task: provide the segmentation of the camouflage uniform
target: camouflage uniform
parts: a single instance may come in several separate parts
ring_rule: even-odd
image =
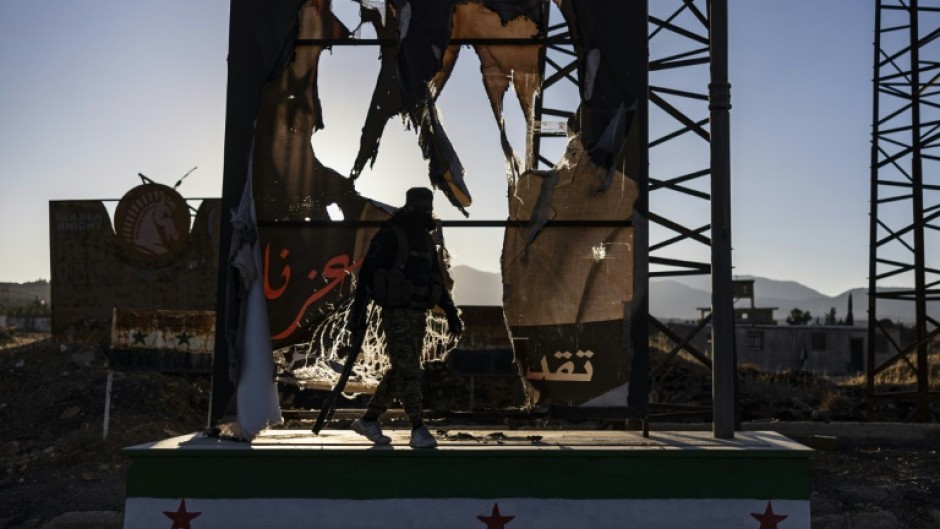
[[[387,351],[391,366],[385,373],[368,406],[368,411],[380,415],[386,411],[396,396],[399,400],[412,424],[421,420],[423,407],[421,391],[422,373],[421,358],[426,329],[426,312],[401,308],[395,309],[389,308],[382,311],[382,326],[386,339]]]

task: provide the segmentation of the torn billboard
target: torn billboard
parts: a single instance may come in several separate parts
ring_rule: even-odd
[[[236,82],[246,97],[229,101],[229,128],[236,113],[249,133],[227,143],[226,186],[229,204],[240,187],[243,217],[233,223],[236,237],[230,252],[237,266],[240,247],[258,266],[238,266],[229,281],[228,321],[236,381],[242,356],[248,353],[236,331],[246,325],[244,306],[252,287],[262,293],[272,348],[290,352],[290,363],[321,354],[343,336],[321,326],[342,312],[366,246],[376,227],[354,222],[386,219],[393,210],[358,193],[355,179],[378,156],[381,137],[389,120],[400,116],[415,133],[433,187],[441,190],[455,208],[469,216],[472,198],[458,153],[443,127],[437,101],[460,55],[461,45],[471,45],[481,63],[481,79],[500,133],[501,157],[506,158],[509,221],[525,221],[525,226],[506,228],[503,253],[504,309],[521,370],[527,374],[537,403],[586,404],[613,391],[625,392],[631,354],[627,329],[633,290],[633,259],[647,257],[634,252],[631,219],[645,174],[646,2],[555,1],[570,31],[578,60],[580,105],[568,123],[569,144],[563,156],[551,170],[536,171],[531,136],[536,124],[536,99],[542,87],[541,59],[549,4],[538,0],[359,0],[361,21],[374,27],[381,49],[376,81],[353,167],[347,176],[321,163],[316,154],[316,131],[325,126],[318,91],[318,69],[321,52],[331,45],[336,56],[353,34],[333,13],[331,1],[272,3],[263,17],[244,0],[233,1],[232,43],[245,38],[263,51],[259,57],[244,44],[230,61],[230,91]],[[529,130],[521,160],[508,139],[503,121],[504,96],[512,86]],[[557,227],[552,221],[581,221],[580,226]],[[338,210],[348,223],[329,227]],[[239,145],[251,152],[237,161]],[[238,62],[250,54],[252,69]],[[496,39],[517,39],[501,45]]]
[[[640,190],[638,182],[645,181],[645,123],[639,112],[647,91],[647,44],[645,2],[561,1],[559,5],[573,36],[578,59],[580,106],[568,122],[569,143],[563,157],[548,171],[527,171],[510,187],[509,218],[526,222],[526,226],[506,230],[502,263],[505,313],[518,359],[536,393],[536,402],[612,406],[625,405],[630,367],[630,317],[638,317],[631,305],[634,298],[634,259],[646,259],[645,249],[635,253],[632,220]],[[624,221],[623,226],[547,227],[551,221]]]

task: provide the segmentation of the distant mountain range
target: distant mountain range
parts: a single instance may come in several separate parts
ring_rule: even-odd
[[[844,318],[848,310],[848,298],[851,293],[853,301],[853,316],[858,325],[867,319],[868,300],[867,287],[854,288],[835,296],[828,296],[795,281],[777,280],[754,276],[740,276],[735,279],[754,279],[755,306],[778,308],[774,313],[774,318],[783,323],[792,308],[799,308],[821,318],[832,308],[836,309],[837,318]],[[653,279],[650,285],[650,313],[661,319],[693,320],[700,316],[698,308],[710,306],[710,276],[688,276],[668,279]],[[456,266],[451,270],[455,280],[454,295],[457,305],[500,305],[502,297],[501,274],[481,271],[465,266]],[[912,323],[915,318],[913,303],[904,301],[879,300],[878,318]],[[940,310],[940,302],[928,303],[928,312],[935,314]],[[738,302],[739,307],[750,302],[743,300]]]
[[[502,285],[501,274],[482,271],[466,266],[456,266],[450,269],[455,282],[453,292],[454,301],[458,305],[478,305],[489,306],[502,304]]]

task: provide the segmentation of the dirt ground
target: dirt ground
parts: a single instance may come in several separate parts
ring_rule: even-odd
[[[209,385],[208,379],[171,376],[154,373],[113,373],[108,437],[103,440],[103,423],[107,376],[106,360],[97,347],[70,349],[57,346],[44,337],[31,336],[21,340],[20,344],[0,350],[0,516],[0,528],[6,518],[8,528],[37,527],[38,523],[72,511],[119,511],[123,509],[124,485],[127,463],[119,450],[124,447],[202,429],[205,425]]]
[[[206,377],[114,372],[107,439],[102,440],[107,370],[104,356],[96,347],[68,348],[51,343],[46,336],[20,336],[16,343],[3,345],[0,356],[0,529],[35,528],[65,512],[122,511],[127,462],[120,453],[120,448],[205,428],[210,384]],[[873,527],[923,529],[940,527],[940,438],[882,440],[816,438],[819,449],[813,460],[813,526],[822,528]],[[864,405],[859,388],[803,374],[779,375],[763,374],[744,368],[739,386],[742,417],[745,421],[779,421],[859,421]],[[656,387],[655,401],[707,398],[707,381],[695,366],[679,366]],[[894,405],[881,408],[882,419],[893,420],[909,411],[903,406]]]

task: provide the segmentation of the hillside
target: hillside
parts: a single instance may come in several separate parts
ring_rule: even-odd
[[[49,305],[51,299],[50,284],[48,281],[41,280],[39,281],[24,283],[6,283],[0,282],[0,306],[8,309],[31,304],[38,299]]]
[[[754,276],[740,276],[739,279],[751,279],[755,280],[756,307],[776,307],[775,318],[782,323],[792,308],[799,308],[821,318],[832,308],[836,309],[838,318],[844,318],[847,313],[849,294],[853,299],[853,315],[857,324],[864,322],[867,316],[868,304],[867,288],[858,287],[834,296],[829,296],[795,281],[772,279]],[[710,306],[710,278],[706,275],[652,280],[650,286],[650,313],[661,319],[691,320],[700,317],[697,308]],[[501,277],[499,273],[486,272],[465,266],[456,266],[451,270],[455,280],[454,295],[457,305],[501,305],[502,293]],[[881,300],[878,307],[879,319],[889,319],[893,321],[912,322],[914,318],[914,303],[892,300]],[[940,311],[940,302],[928,303],[928,311]]]
[[[455,281],[453,295],[456,305],[502,305],[502,291],[501,274],[482,271],[466,266],[456,266],[451,269],[451,274]]]
[[[853,315],[857,325],[866,321],[868,310],[868,289],[863,287],[855,288],[834,296],[827,296],[795,281],[785,281],[750,276],[742,278],[755,280],[756,307],[776,307],[775,319],[782,322],[793,308],[809,311],[813,317],[822,317],[835,307],[837,318],[844,318],[848,312],[849,295],[853,298]],[[690,319],[699,316],[695,308],[709,305],[708,276],[692,276],[687,278],[651,281],[650,291],[650,312],[660,318]],[[890,300],[879,300],[877,317],[894,321],[913,322],[915,318],[914,304],[906,301]],[[928,302],[928,312],[940,311],[940,302]],[[737,304],[742,307],[748,301],[742,301]],[[705,285],[702,289],[690,285]]]
[[[755,280],[755,292],[759,299],[791,300],[796,301],[815,298],[822,298],[827,296],[798,282],[789,280],[779,280],[756,276],[746,275],[734,276],[734,279]],[[700,291],[711,292],[711,279],[709,275],[693,275],[691,276],[680,276],[664,280],[654,279],[653,283],[672,281]],[[761,302],[761,306],[767,305]]]

